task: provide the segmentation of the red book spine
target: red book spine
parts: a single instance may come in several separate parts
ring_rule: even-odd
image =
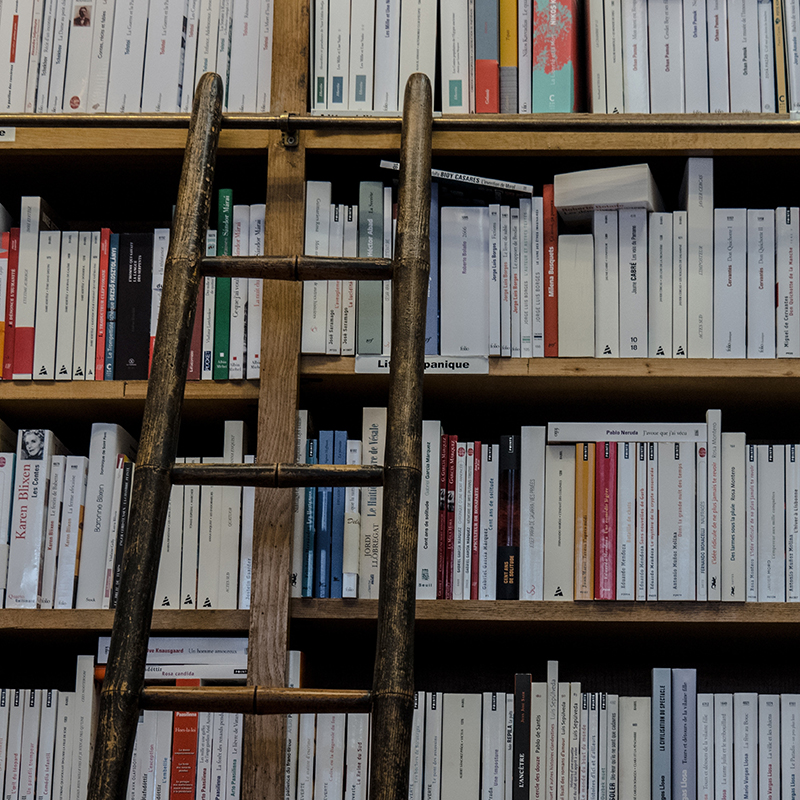
[[[448,444],[447,467],[447,496],[446,538],[444,578],[445,584],[445,599],[453,599],[454,566],[455,552],[455,504],[456,482],[456,468],[458,439],[456,435],[450,435]]]
[[[106,330],[108,287],[109,255],[110,237],[111,231],[107,228],[101,228],[99,270],[96,344],[95,367],[95,380],[105,380]]]
[[[17,285],[19,253],[19,244],[20,228],[11,228],[9,242],[8,274],[6,300],[6,317],[5,338],[3,356],[3,371],[2,375],[4,380],[11,380],[13,376],[13,371],[16,331],[15,320]]]
[[[480,571],[479,567],[481,536],[480,516],[482,461],[480,441],[475,441],[474,446],[473,492],[471,515],[472,533],[472,551],[470,585],[470,599],[475,600],[479,599],[479,577]]]
[[[476,59],[475,81],[476,107],[476,113],[499,113],[499,62],[495,60],[481,59]]]
[[[0,233],[0,264],[4,265],[3,273],[0,276],[6,283],[4,289],[6,289],[8,282],[7,278],[8,274],[9,247],[10,235],[8,231]],[[3,319],[0,323],[0,354],[4,354],[5,330],[5,300],[4,298],[2,311],[3,313]],[[2,367],[0,367],[0,379],[2,376]]]
[[[439,514],[437,540],[437,599],[445,599],[445,572],[446,550],[447,500],[447,485],[448,463],[449,437],[446,433],[441,436],[440,459],[439,492]]]
[[[170,786],[170,800],[195,800],[195,795],[197,760],[198,724],[198,713],[175,711],[173,717],[172,760]],[[176,679],[176,686],[200,686],[200,679]]]
[[[543,188],[543,236],[545,260],[545,283],[546,289],[544,297],[544,356],[549,357],[558,357],[558,351],[558,235],[557,212],[554,205],[553,184],[545,184]]]
[[[202,348],[203,314],[204,278],[201,278],[198,290],[197,304],[195,314],[190,346],[187,376],[187,380],[201,380],[201,374]]]
[[[613,442],[597,443],[595,461],[595,600],[614,600],[616,593],[616,561],[617,443]]]

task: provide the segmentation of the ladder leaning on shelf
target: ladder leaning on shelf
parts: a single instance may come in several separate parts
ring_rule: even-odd
[[[402,134],[397,236],[394,260],[309,257],[203,257],[221,116],[222,83],[217,75],[206,74],[198,85],[185,153],[144,415],[127,545],[123,563],[120,595],[114,620],[89,788],[89,800],[119,800],[125,796],[139,708],[272,714],[372,710],[370,800],[400,800],[407,797],[411,721],[413,709],[413,655],[416,545],[421,466],[421,430],[425,308],[428,287],[431,136],[431,87],[426,75],[412,75],[406,88]],[[144,688],[144,672],[157,572],[171,483],[284,487],[317,486],[384,486],[385,499],[376,660],[372,691],[331,691],[257,687],[207,688]],[[200,276],[231,276],[286,280],[359,279],[393,279],[392,340],[385,467],[319,466],[276,464],[236,465],[174,465],[193,318]]]

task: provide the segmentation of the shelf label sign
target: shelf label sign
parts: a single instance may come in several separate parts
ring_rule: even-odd
[[[488,374],[489,370],[489,357],[425,356],[425,374],[460,374],[465,375]],[[355,374],[389,374],[390,358],[386,356],[359,355],[355,356]]]
[[[16,137],[16,127],[0,127],[0,143],[7,142],[14,142]]]

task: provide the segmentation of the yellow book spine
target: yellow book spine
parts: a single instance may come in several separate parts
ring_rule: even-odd
[[[499,11],[500,37],[500,67],[518,67],[518,21],[517,0],[500,0]]]

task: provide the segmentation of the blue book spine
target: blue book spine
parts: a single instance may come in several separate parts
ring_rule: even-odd
[[[333,487],[332,492],[332,516],[331,565],[330,594],[331,598],[341,598],[343,587],[344,524],[346,487]],[[347,454],[347,431],[334,431],[334,450],[333,463],[337,465],[345,465]]]
[[[302,597],[312,597],[314,584],[314,569],[316,500],[316,489],[312,487],[305,489],[303,547]],[[306,464],[317,464],[318,445],[317,440],[309,439],[307,443]]]
[[[330,598],[330,592],[332,529],[332,487],[317,487],[317,494],[316,537],[315,554],[315,597],[322,598]],[[320,431],[319,438],[318,464],[333,464],[334,438],[334,431]]]
[[[119,248],[119,234],[111,233],[109,241],[109,256],[106,325],[106,336],[104,370],[104,380],[113,380],[114,374],[114,365],[116,322],[118,266]]]
[[[425,355],[439,355],[440,348],[439,333],[439,212],[438,183],[432,181],[431,188],[430,229],[430,265],[429,284],[426,313]]]

